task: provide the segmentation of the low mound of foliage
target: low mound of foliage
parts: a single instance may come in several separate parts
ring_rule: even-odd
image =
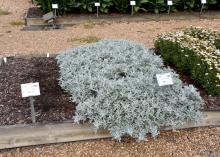
[[[140,140],[146,140],[146,133],[151,133],[153,137],[157,136],[159,127],[170,126],[176,127],[183,124],[188,121],[199,121],[201,118],[201,113],[199,110],[203,102],[199,94],[193,86],[184,86],[176,73],[172,70],[164,67],[161,58],[140,44],[122,40],[104,40],[93,44],[87,45],[77,48],[69,49],[57,56],[58,63],[60,67],[60,85],[63,89],[71,94],[71,100],[77,104],[75,116],[74,115],[75,122],[83,122],[88,121],[94,125],[96,129],[101,128],[108,129],[115,139],[120,139],[124,135],[129,135]],[[168,72],[172,74],[174,85],[160,87],[157,82],[156,78],[156,74],[166,73]]]
[[[190,27],[192,28],[187,28],[180,31],[170,33],[166,33],[158,36],[155,43],[155,47],[160,51],[162,56],[167,63],[174,64],[178,69],[187,73],[196,81],[203,86],[205,90],[209,93],[213,95],[220,95],[220,49],[219,51],[220,45],[220,33],[213,30],[207,30],[202,28],[194,27]]]

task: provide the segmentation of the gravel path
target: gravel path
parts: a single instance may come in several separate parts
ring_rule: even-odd
[[[24,15],[26,11],[31,5],[30,0],[0,0],[0,9],[8,11],[12,13],[4,16],[0,16],[0,55],[42,54],[51,53],[57,53],[67,48],[82,45],[77,39],[84,37],[93,36],[103,39],[107,38],[122,39],[129,39],[143,43],[148,47],[153,47],[153,40],[157,35],[159,33],[180,29],[189,25],[213,28],[220,31],[220,19],[212,20],[170,21],[127,23],[116,23],[96,25],[92,25],[91,28],[85,27],[86,23],[72,27],[69,27],[61,30],[29,32],[21,31],[22,26],[13,26],[11,22],[23,20]],[[87,156],[91,157],[94,156],[133,156],[176,156],[184,157],[193,156],[203,156],[220,157],[220,127],[216,127],[214,128],[201,128],[190,130],[185,130],[178,132],[163,132],[155,140],[151,139],[146,143],[141,141],[140,143],[130,140],[126,140],[122,143],[109,140],[103,140],[62,144],[22,148],[0,151],[0,157],[47,157],[52,156],[56,157]]]
[[[89,36],[94,36],[103,39],[107,38],[118,39],[127,39],[137,41],[143,43],[148,47],[153,47],[153,39],[160,33],[170,31],[174,31],[190,25],[204,27],[209,28],[213,28],[220,31],[220,19],[210,20],[206,20],[166,21],[158,21],[160,22],[153,21],[149,22],[115,23],[108,24],[104,23],[99,25],[92,25],[90,21],[89,25],[92,27],[84,27],[88,24],[83,24],[72,27],[65,28],[64,30],[40,31],[21,31],[22,26],[12,26],[10,23],[17,20],[22,20],[25,12],[30,5],[29,0],[6,0],[0,0],[0,5],[3,4],[3,9],[12,12],[12,14],[5,16],[0,16],[0,54],[9,54],[11,55],[23,53],[30,54],[36,54],[57,53],[67,48],[78,46],[84,44],[75,39],[80,38],[85,38]]]
[[[180,132],[163,132],[155,139],[150,138],[147,142],[137,142],[129,139],[125,139],[122,143],[110,140],[96,140],[84,142],[79,142],[63,144],[58,144],[42,146],[33,147],[21,148],[10,150],[5,150],[2,152],[0,152],[0,157],[58,157],[151,157],[197,157],[220,157],[220,128],[204,128],[202,129],[198,129],[184,130]]]
[[[72,27],[65,28],[65,30],[41,31],[32,32],[20,31],[21,27],[16,27],[9,26],[5,27],[0,30],[0,52],[9,54],[30,53],[44,53],[42,54],[51,53],[57,53],[67,48],[73,47],[83,44],[73,39],[80,38],[85,38],[88,36],[94,36],[103,39],[107,38],[110,39],[128,39],[139,42],[143,43],[148,47],[153,47],[153,40],[157,35],[159,33],[175,30],[191,25],[196,26],[200,26],[220,30],[220,20],[218,19],[216,20],[204,20],[182,21],[171,21],[149,22],[127,23],[114,23],[110,24],[96,25],[92,28],[84,28],[84,24]]]

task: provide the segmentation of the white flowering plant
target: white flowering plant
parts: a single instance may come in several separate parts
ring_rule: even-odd
[[[163,58],[167,63],[175,65],[178,69],[183,71],[187,73],[197,82],[202,85],[205,90],[210,94],[220,96],[220,49],[219,51],[220,45],[220,33],[216,31],[209,29],[205,29],[198,27],[191,27],[175,32],[166,33],[159,35],[155,41],[155,45],[156,49],[160,52]]]
[[[144,47],[144,45],[124,40],[104,40],[97,43],[83,46],[76,48],[69,49],[57,56],[58,63],[60,68],[60,86],[71,95],[71,100],[77,104],[74,119],[77,123],[86,121],[92,123],[96,129],[101,128],[109,130],[113,137],[119,140],[123,135],[129,135],[140,140],[146,140],[147,133],[151,133],[154,137],[158,134],[161,127],[168,126],[176,127],[189,121],[198,122],[202,117],[200,110],[204,102],[197,91],[192,85],[188,86],[184,86],[178,75],[171,69],[165,68],[161,58],[152,51]],[[174,84],[161,87],[157,84],[156,74],[162,74],[165,73],[171,73]]]

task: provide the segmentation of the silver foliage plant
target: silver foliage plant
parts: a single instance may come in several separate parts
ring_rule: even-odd
[[[129,135],[140,140],[146,140],[146,134],[150,132],[154,138],[158,133],[160,128],[166,126],[171,126],[175,127],[183,124],[188,121],[198,122],[202,117],[200,110],[203,101],[199,94],[193,86],[184,86],[176,73],[171,69],[164,67],[162,59],[151,51],[140,44],[124,40],[104,40],[97,43],[83,46],[77,48],[69,49],[57,56],[58,63],[60,67],[60,85],[63,89],[71,94],[72,101],[77,103],[76,112],[74,118],[77,123],[89,120],[96,128],[103,128],[108,129],[115,139],[120,140],[123,135]],[[168,73],[172,73],[174,85],[159,87],[156,78],[156,74]]]

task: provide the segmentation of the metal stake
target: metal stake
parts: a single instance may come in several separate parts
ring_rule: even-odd
[[[204,6],[204,5],[203,3],[200,11],[200,16],[202,14]]]
[[[0,66],[3,65],[3,58],[0,57]]]
[[[132,8],[131,17],[134,13],[134,8],[132,4]]]
[[[168,13],[169,15],[170,13],[171,8],[169,4]]]
[[[99,7],[97,5],[97,17],[99,17]]]
[[[35,101],[33,97],[29,97],[30,103],[31,107],[30,105],[31,109],[31,113],[32,123],[36,123],[36,115],[34,107],[34,101]]]
[[[54,16],[56,19],[57,14],[56,16],[56,9],[54,9]]]

